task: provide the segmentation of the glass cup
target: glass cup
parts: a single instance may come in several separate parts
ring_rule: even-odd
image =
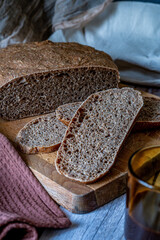
[[[127,193],[126,204],[125,227],[125,236],[126,240],[160,240],[160,146],[152,146],[145,148],[141,149],[134,153],[129,160],[128,167],[128,176]]]

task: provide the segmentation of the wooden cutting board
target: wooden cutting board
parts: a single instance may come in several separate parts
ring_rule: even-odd
[[[20,154],[24,160],[41,183],[46,189],[51,196],[56,202],[64,207],[70,211],[77,213],[85,213],[93,210],[103,205],[124,193],[126,190],[126,186],[127,168],[128,160],[133,153],[141,147],[145,147],[151,145],[160,145],[160,128],[158,128],[153,130],[141,132],[131,132],[130,136],[127,139],[125,145],[117,157],[116,162],[114,166],[105,177],[95,183],[86,185],[71,180],[65,177],[58,174],[54,166],[54,162],[56,157],[56,152],[47,154],[40,154],[32,155]],[[14,140],[19,130],[29,121],[35,117],[20,120],[12,121],[5,121],[0,118],[0,132],[9,138],[14,144]],[[148,96],[157,97],[147,93],[143,93],[143,95]]]

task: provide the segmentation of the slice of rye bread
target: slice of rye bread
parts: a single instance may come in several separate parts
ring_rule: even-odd
[[[107,173],[114,163],[117,155],[125,139],[129,133],[143,104],[141,93],[130,88],[123,88],[121,89],[112,89],[93,94],[84,101],[76,112],[71,121],[66,132],[60,147],[58,151],[55,163],[56,168],[59,173],[64,175],[69,178],[84,183],[91,183],[96,181]]]
[[[71,120],[75,113],[82,103],[83,102],[72,102],[74,103],[69,103],[62,105],[57,108],[55,112],[56,112],[56,116],[58,119],[60,121],[67,126],[68,126]]]
[[[144,105],[142,109],[134,127],[134,131],[137,130],[142,130],[149,129],[153,128],[158,127],[160,126],[160,97],[159,99],[157,98],[147,97],[143,97]]]
[[[17,147],[23,152],[29,154],[33,154],[41,152],[47,153],[52,152],[58,149],[60,145],[64,135],[67,128],[67,127],[56,118],[55,111],[54,113],[48,114],[44,116],[39,117],[33,120],[28,123],[21,129],[17,135],[16,139]]]
[[[147,97],[143,97],[144,104],[143,107],[135,124],[134,129],[136,129],[141,128],[139,129],[151,128],[160,126],[160,98]],[[56,110],[56,117],[67,126],[68,126],[74,114],[82,103],[83,102],[76,102],[74,103],[70,103],[59,106]]]
[[[94,48],[76,43],[55,43],[48,41],[36,42],[12,45],[0,50],[0,116],[5,119],[10,120],[18,119],[30,116],[38,115],[53,112],[58,106],[66,103],[85,100],[89,95],[95,92],[115,87],[118,87],[119,75],[117,67],[114,63],[109,55],[101,51],[95,50]]]

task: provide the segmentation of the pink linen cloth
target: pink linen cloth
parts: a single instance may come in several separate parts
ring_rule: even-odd
[[[27,240],[34,240],[38,239],[37,228],[65,228],[70,226],[71,222],[59,208],[57,204],[51,198],[33,174],[21,158],[17,152],[9,141],[4,135],[0,134],[0,240],[4,239]]]

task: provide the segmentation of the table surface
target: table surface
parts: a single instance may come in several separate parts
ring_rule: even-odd
[[[55,229],[46,230],[41,234],[40,240],[55,240],[53,239],[60,240],[100,240],[125,240],[124,235],[124,226],[125,212],[125,208],[126,194],[101,207],[92,212],[85,214],[74,214],[70,212],[63,208],[61,208],[69,218],[72,222],[72,226],[67,229],[53,230]],[[141,90],[160,96],[160,88],[149,88],[140,86],[128,85],[131,87],[135,87],[140,90]]]
[[[124,225],[125,211],[125,207],[126,195],[124,195],[97,209],[96,210],[86,214],[75,214],[70,212],[63,208],[61,208],[69,218],[72,222],[72,226],[67,229],[63,229],[53,230],[55,229],[46,230],[41,234],[40,240],[82,240],[125,240],[124,235]]]

